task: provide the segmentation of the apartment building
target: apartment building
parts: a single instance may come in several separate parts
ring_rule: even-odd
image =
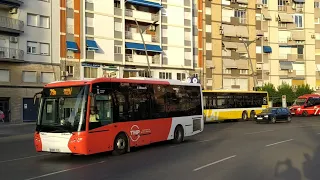
[[[320,88],[320,2],[319,0],[315,0],[314,5],[314,15],[315,33],[315,37],[314,35],[315,41],[315,52],[316,70],[316,88],[319,92]]]
[[[40,91],[44,84],[59,79],[60,70],[59,65],[59,33],[57,33],[60,26],[59,19],[52,18],[52,14],[59,13],[59,2],[46,0],[29,0],[25,1],[17,0],[2,0],[0,3],[0,110],[4,111],[6,117],[5,121],[9,122],[35,121],[37,117],[37,106],[33,105],[33,94]]]
[[[185,80],[189,75],[189,71],[194,69],[194,58],[196,53],[194,49],[194,26],[192,15],[193,4],[192,0],[179,1],[173,0],[152,1],[142,0],[117,0],[99,1],[87,0],[81,2],[80,9],[80,34],[79,42],[73,41],[78,45],[80,62],[80,78],[111,77],[149,77],[165,79],[178,79]],[[146,45],[146,52],[145,50],[143,40]]]
[[[218,0],[212,1],[206,0],[202,0],[202,16],[202,24],[199,25],[202,30],[202,38],[199,42],[203,44],[203,75],[202,73],[204,88],[207,89],[228,89],[251,90],[258,83],[255,77],[256,69],[256,43],[257,39],[256,32],[256,21],[255,17],[256,11],[256,0]]]
[[[315,25],[314,24],[318,22],[313,20],[317,16],[315,13],[319,3],[314,3],[314,1],[294,0],[280,0],[276,1],[272,0],[262,0],[257,2],[256,26],[259,34],[264,36],[259,40],[257,40],[257,45],[256,49],[257,55],[257,74],[259,85],[269,82],[273,83],[276,86],[286,83],[294,86],[295,87],[302,84],[309,84],[311,87],[316,88],[316,77],[320,77],[316,75],[316,58],[315,54],[316,42]]]

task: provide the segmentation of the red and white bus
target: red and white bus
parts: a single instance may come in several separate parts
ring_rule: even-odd
[[[46,85],[42,92],[36,94],[35,98],[41,93],[41,98],[38,119],[34,136],[34,142],[36,151],[41,152],[53,152],[79,154],[86,155],[109,151],[113,151],[116,154],[122,154],[130,151],[130,147],[134,147],[146,145],[156,142],[171,140],[175,143],[181,143],[185,137],[194,135],[203,131],[204,127],[203,113],[202,90],[200,84],[186,83],[175,80],[165,80],[145,78],[129,78],[125,79],[113,78],[98,78],[90,80],[66,81],[54,82]]]
[[[296,99],[294,103],[290,108],[290,110],[291,114],[299,116],[305,116],[316,115],[320,115],[320,95],[318,94],[306,94],[302,96],[300,96]]]

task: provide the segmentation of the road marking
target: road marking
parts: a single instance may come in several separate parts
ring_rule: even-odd
[[[213,162],[203,166],[197,168],[192,171],[197,171],[202,169],[216,164],[230,159],[236,157],[236,155],[232,155],[234,156],[230,156],[226,158]]]
[[[13,159],[0,161],[0,163],[5,163],[9,162],[22,160],[27,159],[39,157],[50,155],[51,154],[41,154],[43,155],[38,155],[25,157]]]
[[[257,134],[267,132],[271,132],[275,130],[264,130],[266,131],[261,131],[248,133],[245,133],[245,135]]]
[[[290,140],[286,140],[274,143],[266,145],[266,147],[267,147],[279,144],[291,141],[294,139],[288,139]]]
[[[185,144],[200,143],[211,141],[213,141],[209,139],[207,140],[203,140],[194,142],[186,143]],[[184,144],[179,144],[177,145],[168,146],[171,148],[179,146],[184,145]]]
[[[39,176],[34,177],[26,179],[24,180],[31,180],[38,179],[54,175],[70,171],[79,169],[87,167],[94,165],[105,163],[105,161],[99,161],[101,162],[93,163],[89,164],[73,168],[63,170],[50,173]]]

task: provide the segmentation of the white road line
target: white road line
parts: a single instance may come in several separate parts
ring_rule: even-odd
[[[320,133],[318,133],[316,134],[320,135]]]
[[[27,159],[39,157],[50,155],[51,154],[41,154],[43,155],[38,155],[25,157],[13,159],[0,161],[0,163],[4,163],[16,161]]]
[[[192,171],[197,171],[202,169],[216,164],[230,159],[236,157],[236,155],[232,155],[234,156],[230,156],[226,158],[213,162],[203,166],[197,168]]]
[[[248,133],[245,133],[245,135],[258,134],[260,133],[271,132],[275,130],[264,130],[266,131],[261,131]]]
[[[201,143],[211,141],[213,141],[209,139],[207,140],[203,140],[194,142],[186,143],[185,144],[189,144],[196,143]],[[179,144],[177,145],[168,146],[171,148],[176,147],[183,145],[185,145],[183,144]]]
[[[26,179],[24,180],[31,180],[38,179],[54,175],[70,171],[79,169],[87,167],[94,165],[105,163],[105,161],[99,161],[101,162],[93,163],[89,164],[73,168],[63,170],[50,173],[39,176],[34,177]]]
[[[286,140],[274,143],[266,145],[266,147],[267,147],[279,144],[287,142],[294,140],[295,139],[288,139],[290,140]]]

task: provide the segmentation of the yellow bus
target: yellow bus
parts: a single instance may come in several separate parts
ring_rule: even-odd
[[[229,120],[237,120],[241,119],[245,121],[254,119],[254,116],[259,113],[264,109],[268,107],[269,98],[267,92],[263,91],[252,91],[230,90],[203,90],[204,106],[204,110],[205,122],[213,122]]]

